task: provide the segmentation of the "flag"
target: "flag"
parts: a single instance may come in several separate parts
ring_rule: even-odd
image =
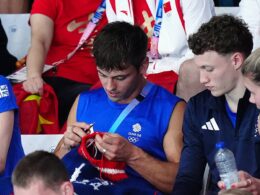
[[[51,86],[44,84],[43,89],[43,95],[41,96],[35,94],[31,94],[27,92],[22,88],[22,84],[16,84],[13,88],[17,100],[17,104],[19,107],[19,120],[22,134],[59,134],[60,132],[58,117],[58,101],[55,93]]]

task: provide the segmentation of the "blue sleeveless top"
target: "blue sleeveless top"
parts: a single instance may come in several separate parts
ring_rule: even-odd
[[[159,159],[165,161],[166,157],[163,147],[163,140],[168,128],[169,121],[175,106],[181,99],[171,94],[163,88],[153,84],[152,85],[150,92],[126,117],[119,126],[115,132],[119,134],[135,145],[141,148],[146,152]],[[120,114],[127,105],[128,104],[121,104],[111,101],[107,96],[103,88],[95,90],[84,92],[80,94],[76,116],[78,122],[94,123],[94,131],[107,132]]]
[[[12,110],[14,111],[14,124],[12,136],[7,156],[6,164],[4,172],[0,173],[0,178],[8,176],[12,176],[11,175],[18,161],[24,156],[24,152],[22,147],[21,140],[20,131],[18,121],[18,114],[15,96],[14,96],[11,85],[10,84],[6,78],[2,76],[0,76],[0,113],[5,112]]]

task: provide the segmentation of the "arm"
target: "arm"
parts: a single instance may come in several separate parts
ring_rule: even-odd
[[[212,0],[180,0],[182,10],[183,14],[183,18],[185,25],[186,40],[191,34],[196,32],[201,25],[203,23],[207,22],[211,17],[215,15],[214,4]],[[157,73],[159,72],[172,70],[177,73],[179,72],[180,65],[185,61],[189,59],[193,58],[193,53],[188,47],[187,41],[185,42],[178,42],[178,44],[183,44],[183,46],[178,46],[179,50],[172,49],[173,53],[169,53],[171,56],[160,58],[162,59],[150,60],[149,63],[148,74],[153,73]],[[177,37],[179,32],[172,32]],[[183,34],[179,34],[181,37],[178,37],[182,40]],[[176,47],[176,45],[172,45],[171,47]],[[168,50],[165,47],[164,50]],[[159,52],[161,52],[160,49],[159,47]]]
[[[195,118],[198,113],[192,108],[192,103],[193,102],[189,101],[186,108],[184,117],[183,128],[184,144],[183,149],[181,155],[180,165],[176,179],[173,191],[173,195],[188,194],[199,195],[202,187],[203,180],[203,176],[206,164],[206,159],[203,152],[203,146],[201,140],[201,135],[198,128],[195,124],[196,118]]]
[[[186,103],[180,101],[176,106],[172,114],[169,125],[168,130],[165,136],[163,141],[163,145],[168,161],[164,162],[154,158],[145,152],[141,149],[135,146],[122,137],[117,134],[105,134],[102,139],[100,136],[96,136],[96,144],[101,152],[104,147],[106,150],[105,154],[108,159],[113,160],[117,160],[124,161],[132,168],[158,189],[164,192],[171,192],[179,164],[179,160],[182,147],[182,124],[184,111]]]
[[[30,19],[31,26],[32,32],[31,46],[27,57],[27,79],[23,84],[24,89],[29,92],[32,93],[38,93],[42,94],[43,86],[43,82],[42,77],[41,77],[45,60],[47,54],[52,41],[53,34],[54,28],[54,24],[52,20],[48,17],[44,15],[40,14],[33,14]]]
[[[82,130],[85,129],[89,129],[90,127],[90,125],[83,122],[76,122],[76,112],[78,104],[79,96],[78,96],[75,101],[70,111],[67,122],[67,128],[65,132],[63,137],[58,144],[54,152],[59,158],[61,158],[66,154],[69,152],[71,147],[74,147],[80,144],[82,137],[84,137],[86,134],[87,133]]]
[[[0,156],[0,173],[4,171],[6,163],[7,157],[8,152],[10,144],[13,131],[14,117],[14,113],[11,109],[11,111],[8,111],[0,113],[0,135],[1,139]]]
[[[0,13],[5,13],[10,14],[17,13],[15,14],[20,13],[24,13],[28,11],[28,0],[18,0],[20,1],[14,0],[1,0],[0,3]]]

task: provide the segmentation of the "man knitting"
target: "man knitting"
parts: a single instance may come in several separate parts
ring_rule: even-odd
[[[72,174],[71,180],[74,184],[75,192],[78,188],[86,193],[87,189],[91,189],[97,192],[113,194],[134,193],[168,192],[172,190],[179,163],[180,154],[182,147],[182,125],[185,102],[169,93],[164,89],[147,81],[144,76],[147,70],[148,62],[146,58],[147,46],[147,36],[140,27],[124,22],[115,22],[107,25],[96,38],[94,42],[93,53],[96,59],[98,74],[103,88],[81,93],[77,98],[70,112],[68,120],[68,126],[63,138],[56,149],[56,154],[62,158],[70,174]],[[88,162],[97,167],[96,171],[107,179],[110,175],[123,173],[121,169],[126,165],[125,172],[120,181],[114,182],[101,180],[96,177],[94,182],[84,171]],[[97,133],[86,136],[85,129],[89,129],[91,123]],[[114,168],[106,169],[106,165],[112,165],[106,162],[114,162]],[[107,177],[103,175],[106,171]],[[73,168],[73,163],[77,164]],[[89,170],[88,174],[93,174]]]

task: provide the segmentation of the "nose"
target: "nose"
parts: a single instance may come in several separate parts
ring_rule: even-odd
[[[110,79],[107,79],[106,84],[106,90],[109,91],[114,91],[116,88],[116,83],[115,82],[112,78],[108,78]]]
[[[205,84],[209,82],[209,79],[205,71],[201,70],[200,71],[200,83]]]

